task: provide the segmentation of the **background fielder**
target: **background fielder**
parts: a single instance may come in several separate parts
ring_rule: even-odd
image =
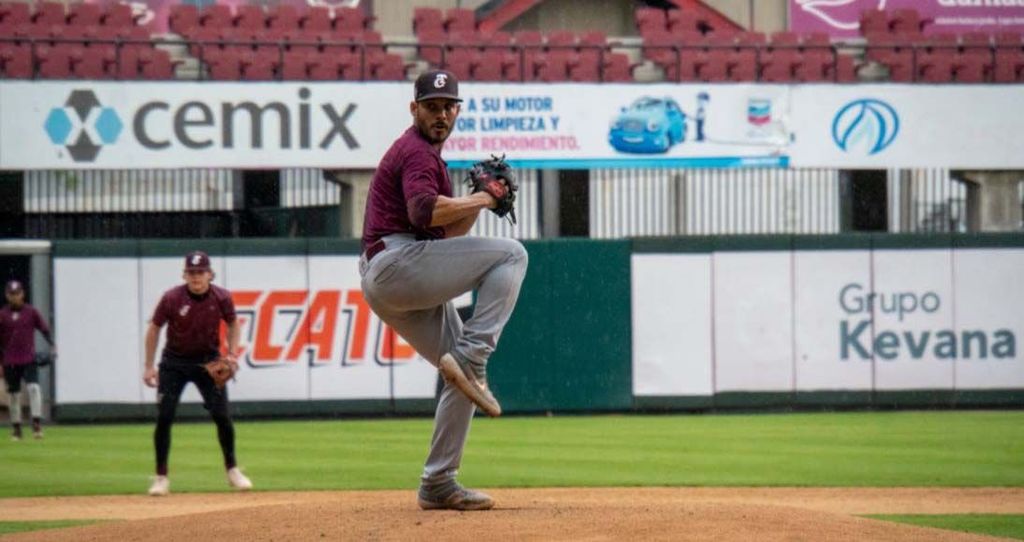
[[[240,490],[250,490],[253,483],[238,469],[235,454],[235,434],[229,411],[227,387],[218,388],[203,364],[220,356],[220,321],[227,323],[228,360],[235,365],[234,353],[238,351],[239,328],[230,291],[211,284],[214,277],[207,254],[197,250],[186,255],[183,279],[186,283],[166,291],[155,310],[145,338],[145,385],[157,387],[158,416],[154,436],[156,459],[156,475],[149,490],[149,495],[160,496],[169,494],[168,462],[171,440],[171,428],[184,386],[191,382],[196,385],[216,426],[229,485]],[[169,324],[158,372],[153,362],[161,326]]]
[[[50,346],[52,355],[57,354],[47,323],[35,308],[25,302],[25,293],[23,285],[18,280],[11,280],[6,284],[5,291],[7,305],[0,309],[0,353],[2,351],[3,371],[9,397],[9,410],[12,427],[12,440],[21,440],[22,434],[21,381],[25,381],[28,393],[34,437],[38,439],[44,437],[41,426],[42,410],[42,394],[38,379],[38,370],[35,361],[35,345],[34,332],[38,329]]]

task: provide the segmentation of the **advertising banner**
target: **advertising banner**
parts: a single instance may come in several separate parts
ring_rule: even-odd
[[[1019,106],[1024,87],[1017,85],[960,85],[862,84],[858,85],[798,86],[793,89],[792,123],[795,133],[790,155],[792,166],[812,168],[954,168],[1024,169],[1024,133],[1019,128],[1024,122],[1024,108]]]
[[[216,283],[231,290],[241,330],[239,385],[230,383],[233,399],[246,401],[434,398],[437,371],[373,314],[361,293],[356,256],[299,256],[211,258]],[[54,264],[56,325],[60,330],[57,348],[68,360],[55,375],[58,403],[138,403],[155,401],[156,391],[142,385],[143,337],[155,307],[166,290],[181,284],[181,258],[57,258]],[[188,402],[201,402],[198,394],[191,386],[182,398]],[[158,356],[166,334],[161,332]],[[97,310],[102,310],[103,318],[96,318]],[[468,296],[457,301],[465,305]]]
[[[0,169],[117,169],[194,167],[249,168],[317,167],[373,169],[392,142],[410,125],[411,83],[197,83],[193,82],[127,83],[77,81],[73,82],[0,82]],[[788,117],[790,88],[783,85],[523,85],[467,83],[461,86],[462,112],[442,154],[452,167],[464,167],[492,154],[506,154],[514,165],[533,168],[786,166],[790,138],[783,120]]]
[[[702,395],[736,391],[779,392],[1019,389],[1024,386],[1024,356],[1019,347],[1024,331],[1024,316],[1019,309],[1024,297],[1018,274],[1024,266],[1024,249],[904,249],[900,250],[828,250],[741,252],[716,252],[712,254],[633,254],[634,394],[646,397],[700,395],[710,375],[712,387]],[[710,259],[710,278],[694,262]],[[713,348],[707,347],[707,334],[713,335]],[[714,295],[710,311],[707,295]]]
[[[891,13],[898,9],[915,9],[926,23],[924,30],[925,34],[942,33],[961,33],[978,30],[991,33],[1003,31],[1019,32],[1024,31],[1024,3],[1016,0],[789,0],[789,29],[799,33],[826,32],[836,39],[859,37],[859,20],[862,12],[869,10],[883,10]]]

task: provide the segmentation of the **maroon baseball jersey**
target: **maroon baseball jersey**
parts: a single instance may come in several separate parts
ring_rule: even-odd
[[[47,341],[52,344],[49,326],[35,308],[26,303],[15,311],[9,304],[0,309],[0,349],[2,353],[4,365],[26,365],[33,362],[35,354],[34,332],[38,329]]]
[[[168,324],[167,337],[164,353],[179,358],[202,358],[217,354],[220,348],[220,320],[231,324],[236,318],[235,308],[229,290],[211,284],[209,289],[204,295],[195,295],[188,291],[187,285],[182,284],[165,292],[153,314],[152,323],[159,327]]]
[[[438,239],[446,237],[444,227],[430,227],[433,209],[438,196],[452,197],[452,187],[447,171],[447,166],[436,149],[424,138],[415,126],[408,129],[391,146],[379,163],[369,189],[366,207],[362,245],[364,249],[386,235],[397,233],[414,233],[418,239]]]

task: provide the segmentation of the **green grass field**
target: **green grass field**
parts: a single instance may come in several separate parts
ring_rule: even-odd
[[[547,417],[475,419],[462,469],[462,482],[481,487],[625,486],[960,486],[1024,486],[1024,411],[787,414]],[[236,423],[239,460],[260,490],[414,489],[431,435],[431,419],[245,422]],[[46,440],[0,441],[0,464],[11,466],[0,479],[0,497],[107,494],[143,494],[153,470],[152,424],[48,427]],[[227,491],[213,423],[178,423],[173,434],[171,473],[174,492]],[[1024,539],[1024,515],[947,515],[943,516],[870,516],[880,519]],[[0,522],[0,533],[70,526],[82,522]]]
[[[475,419],[462,469],[463,482],[486,487],[617,486],[1024,486],[1024,412],[921,412],[652,416],[611,416]],[[364,489],[415,488],[429,441],[433,421],[426,419],[394,420],[243,422],[237,424],[239,462],[261,490]],[[138,494],[146,489],[153,467],[152,424],[49,427],[44,441],[0,442],[0,464],[20,466],[0,476],[0,496]],[[176,424],[171,452],[171,474],[175,492],[227,491],[213,423]]]

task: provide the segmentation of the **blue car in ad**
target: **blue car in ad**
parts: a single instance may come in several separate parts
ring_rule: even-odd
[[[611,146],[620,152],[633,153],[665,153],[675,144],[685,141],[686,135],[686,115],[674,100],[667,98],[642,97],[633,102],[628,108],[623,108],[620,114],[611,123],[608,139]]]

